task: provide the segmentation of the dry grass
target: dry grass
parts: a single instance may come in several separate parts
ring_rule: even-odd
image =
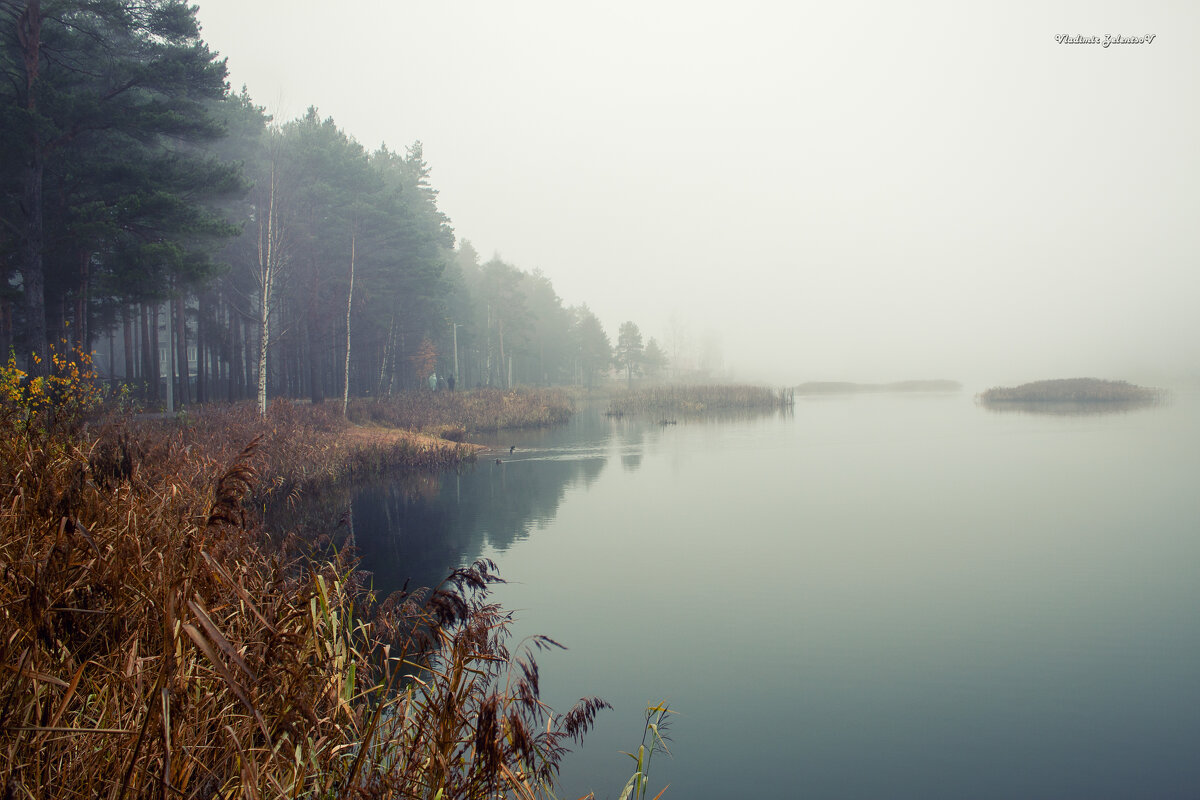
[[[517,390],[483,389],[455,392],[405,392],[385,398],[351,400],[349,411],[350,420],[363,424],[374,424],[434,433],[444,433],[447,428],[466,434],[504,429],[547,426],[567,422],[575,409],[570,397],[561,390],[524,388]]]
[[[0,758],[6,797],[122,798],[443,797],[544,797],[568,742],[581,736],[605,703],[587,698],[565,716],[553,717],[539,699],[535,649],[557,645],[540,637],[510,651],[507,614],[486,599],[494,567],[485,561],[457,572],[440,589],[378,600],[362,587],[348,554],[329,553],[295,535],[278,547],[263,535],[245,504],[262,472],[284,482],[312,455],[335,460],[347,431],[334,419],[297,415],[276,405],[267,427],[234,408],[189,423],[155,423],[37,434],[0,420]]]
[[[766,387],[737,385],[669,385],[635,390],[615,395],[611,398],[607,414],[611,416],[623,416],[629,414],[649,414],[661,416],[696,415],[717,412],[791,408],[794,402],[792,390],[777,391]]]
[[[478,446],[403,430],[352,425],[342,417],[336,404],[310,405],[277,398],[270,406],[267,419],[260,419],[250,403],[206,407],[201,411],[170,418],[126,420],[126,433],[160,448],[170,443],[185,453],[202,452],[218,463],[230,463],[244,443],[261,436],[262,445],[256,465],[259,477],[254,492],[260,499],[268,495],[317,494],[333,483],[394,470],[442,470],[474,459]],[[161,457],[143,447],[142,455],[147,458]]]

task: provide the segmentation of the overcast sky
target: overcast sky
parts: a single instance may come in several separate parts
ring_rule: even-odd
[[[575,2],[325,0],[198,0],[205,40],[229,62],[230,81],[283,120],[314,106],[369,148],[424,143],[433,183],[459,237],[526,270],[543,269],[567,304],[588,303],[613,335],[626,318],[667,344],[675,316],[695,344],[719,336],[726,360],[740,378],[777,381],[951,378],[976,386],[1085,375],[1138,380],[1200,374],[1200,4],[1185,2],[707,2],[703,0]],[[1074,40],[1120,35],[1148,41],[1105,45]]]

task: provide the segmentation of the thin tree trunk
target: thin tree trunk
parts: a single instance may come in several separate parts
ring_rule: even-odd
[[[398,330],[394,326],[391,336],[391,351],[388,369],[387,395],[391,396],[395,388],[397,371],[396,368],[397,354],[403,343]],[[397,338],[401,338],[398,343]]]
[[[355,271],[356,241],[356,231],[352,226],[349,271],[349,284],[347,300],[346,323],[346,343],[343,391],[343,417],[347,413],[349,393],[351,352],[351,318]]]
[[[268,296],[265,288],[260,293],[258,315],[258,322],[259,344],[258,351],[256,401],[259,415],[265,417],[267,408],[266,402],[267,386],[267,358],[269,339],[269,329]]]
[[[488,308],[488,318],[486,330],[486,342],[485,346],[486,360],[486,380],[488,387],[492,386],[493,380],[493,365],[492,342],[491,331],[492,327],[491,306],[489,303]]]
[[[139,335],[139,358],[138,377],[143,386],[143,391],[146,401],[152,401],[155,395],[151,382],[153,372],[150,361],[149,311],[145,303],[139,304],[138,313]]]
[[[211,349],[207,340],[207,328],[205,322],[208,305],[205,293],[199,293],[198,297],[196,346],[197,350],[197,379],[195,400],[199,404],[206,403],[208,391],[208,375],[206,351],[211,355]]]
[[[243,397],[244,385],[244,370],[242,356],[242,323],[239,316],[231,314],[229,320],[230,339],[229,344],[229,371],[228,400],[232,402]]]
[[[161,353],[159,337],[159,320],[160,308],[158,303],[152,303],[149,312],[149,340],[148,344],[149,362],[149,376],[152,383],[152,397],[155,402],[162,398],[160,393],[162,376],[161,365]]]
[[[505,383],[505,389],[511,388],[510,384],[511,380],[511,369],[508,370],[507,378],[505,375],[506,361],[504,347],[504,342],[503,319],[498,318],[499,345],[500,365],[501,373]]]
[[[30,359],[29,372],[42,377],[49,374],[48,344],[46,330],[45,300],[43,184],[44,180],[44,151],[38,128],[34,122],[37,113],[36,90],[40,62],[41,22],[40,0],[27,0],[24,10],[17,20],[17,38],[21,47],[25,76],[25,110],[29,118],[28,157],[22,173],[23,205],[25,220],[21,257],[22,290],[26,314],[26,339],[29,350],[39,355],[40,361]]]
[[[6,298],[0,298],[0,360],[7,359],[13,348],[13,312],[12,303]]]
[[[308,366],[310,402],[315,405],[324,401],[323,383],[324,379],[321,361],[321,351],[314,345],[313,336],[313,326],[311,318],[306,317],[305,330],[305,344]]]
[[[390,318],[389,328],[383,343],[382,356],[380,362],[380,368],[379,379],[377,389],[377,395],[382,396],[384,392],[385,379],[387,371],[387,367],[391,351],[392,341],[395,325],[395,313],[393,312]]]
[[[267,409],[266,401],[267,387],[267,353],[269,342],[269,315],[271,294],[275,278],[276,263],[278,256],[276,244],[279,233],[276,218],[277,173],[275,159],[272,157],[267,216],[265,223],[260,218],[258,252],[259,303],[258,312],[259,342],[257,388],[257,405],[260,416],[265,417]]]
[[[166,314],[165,327],[167,332],[166,361],[166,374],[164,383],[166,388],[166,411],[173,414],[178,406],[177,402],[176,367],[176,330],[174,324],[175,315],[173,301],[169,299],[164,304]]]
[[[172,301],[175,332],[176,358],[176,366],[178,374],[178,385],[179,389],[176,396],[178,407],[182,408],[191,401],[191,396],[189,382],[190,368],[187,347],[186,305],[183,297],[179,296]]]
[[[43,234],[42,184],[44,168],[41,154],[35,146],[35,152],[25,170],[25,188],[23,201],[26,218],[22,265],[22,286],[26,315],[26,332],[28,348],[32,352],[38,354],[40,360],[31,362],[28,369],[34,375],[47,375],[49,366],[45,305],[45,283],[43,253]]]
[[[75,327],[73,342],[79,349],[85,352],[90,352],[91,348],[88,314],[89,274],[90,252],[80,252],[78,283],[75,301],[74,315]]]
[[[134,327],[131,322],[132,306],[124,305],[122,314],[125,382],[132,383],[136,378],[136,366],[134,360]]]

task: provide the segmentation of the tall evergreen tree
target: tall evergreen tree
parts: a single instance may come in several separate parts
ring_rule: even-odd
[[[647,342],[642,358],[644,367],[648,376],[652,379],[657,379],[669,363],[669,359],[658,343],[656,339],[652,337]]]
[[[610,341],[599,320],[585,304],[573,310],[575,319],[572,329],[572,339],[577,351],[577,356],[580,374],[585,386],[590,389],[593,387],[596,377],[606,372],[611,364],[613,352]]]
[[[480,290],[482,294],[481,300],[487,309],[487,327],[489,342],[495,341],[495,350],[489,352],[488,384],[497,383],[507,389],[510,385],[510,363],[514,351],[527,343],[531,327],[526,298],[522,285],[523,274],[515,267],[503,261],[497,256],[482,266]]]
[[[8,266],[20,274],[27,348],[44,353],[48,344],[47,286],[90,265],[81,253],[99,247],[92,235],[150,209],[159,222],[136,230],[154,246],[132,257],[173,260],[173,267],[199,267],[204,257],[187,239],[201,230],[188,229],[200,215],[191,194],[150,185],[157,177],[191,171],[186,144],[219,137],[222,132],[209,113],[207,104],[225,94],[225,67],[200,39],[194,8],[179,0],[0,0],[0,141],[6,152],[0,183],[7,194],[0,206],[3,224],[16,243]],[[157,160],[138,159],[125,177],[142,187],[116,199],[80,186],[89,172],[98,180],[113,167],[101,158],[126,148],[144,148]],[[55,190],[70,213],[50,219],[48,197]],[[78,262],[48,245],[71,240]],[[48,226],[68,226],[71,236]],[[135,171],[146,164],[153,168],[138,176]],[[131,255],[118,245],[115,257]]]
[[[631,388],[633,375],[641,369],[644,348],[641,334],[637,325],[630,320],[621,325],[618,334],[618,341],[614,353],[614,362],[618,367],[626,370],[627,374],[628,387]]]

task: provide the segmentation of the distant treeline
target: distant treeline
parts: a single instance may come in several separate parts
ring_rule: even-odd
[[[909,380],[897,382],[877,384],[845,382],[806,382],[795,387],[795,393],[803,395],[836,394],[876,392],[956,392],[962,389],[962,384],[951,380]]]
[[[565,307],[548,278],[493,258],[484,262],[440,209],[420,141],[397,153],[384,147],[371,152],[314,108],[294,120],[274,120],[245,93],[230,92],[225,65],[201,39],[194,8],[174,0],[0,4],[0,321],[0,349],[35,374],[46,372],[50,348],[95,352],[101,373],[139,387],[154,404],[171,397],[177,404],[256,397],[264,411],[266,395],[311,398],[385,395],[407,388],[486,386],[592,383],[616,365],[629,375],[663,369],[667,358],[653,339],[644,344],[636,325],[626,322],[616,349],[588,306]]]

